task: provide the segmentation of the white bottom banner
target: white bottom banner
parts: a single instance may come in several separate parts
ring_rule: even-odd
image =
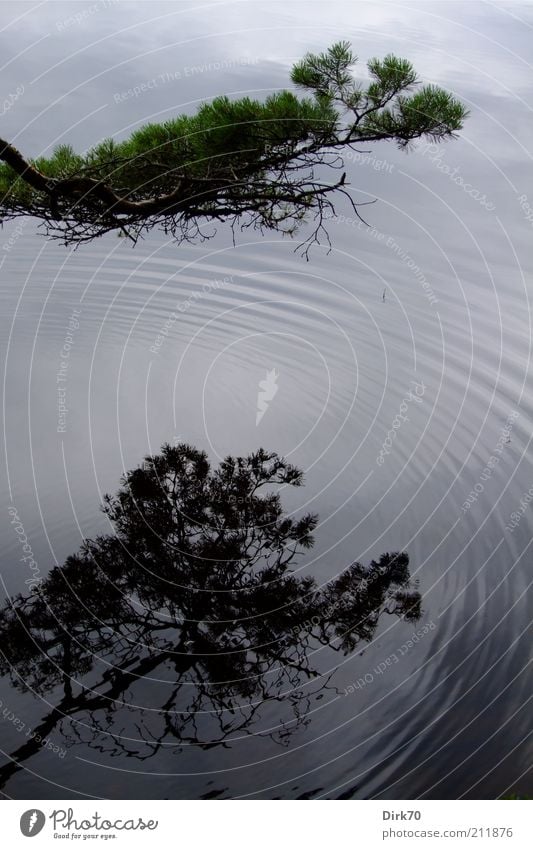
[[[3,847],[28,846],[28,841],[35,838],[35,847],[57,846],[67,841],[100,845],[104,842],[118,847],[176,845],[195,841],[201,848],[212,845],[220,849],[272,849],[273,845],[283,848],[305,839],[305,847],[322,847],[332,842],[337,846],[393,847],[484,846],[529,849],[533,846],[531,830],[532,802],[519,800],[475,801],[424,801],[420,802],[346,801],[342,803],[323,801],[307,801],[304,809],[297,801],[231,801],[206,811],[206,801],[120,801],[22,801],[4,800],[0,809]]]

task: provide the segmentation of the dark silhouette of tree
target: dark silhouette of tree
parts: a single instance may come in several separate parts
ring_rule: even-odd
[[[333,198],[341,192],[348,200],[358,216],[358,206],[346,188],[345,172],[326,181],[330,169],[342,171],[341,150],[379,141],[393,141],[403,148],[422,136],[439,141],[455,136],[468,113],[461,103],[441,88],[430,85],[419,88],[414,67],[407,61],[388,54],[383,60],[373,59],[367,63],[370,81],[366,86],[356,81],[351,70],[357,60],[347,42],[339,42],[320,55],[308,54],[292,70],[291,81],[311,94],[301,99],[288,90],[273,94],[263,102],[246,97],[233,101],[224,95],[202,105],[195,116],[182,115],[163,123],[143,126],[121,143],[108,138],[82,156],[67,145],[58,146],[51,157],[28,161],[7,141],[0,139],[0,216],[3,221],[22,215],[34,216],[43,222],[46,234],[76,245],[115,230],[135,240],[155,226],[179,241],[209,238],[215,231],[202,229],[204,223],[228,221],[233,225],[293,234],[305,218],[314,220],[313,232],[303,243],[305,254],[312,243],[328,236],[323,223],[335,212]]]
[[[86,541],[79,552],[51,571],[32,594],[10,598],[0,612],[0,674],[9,675],[15,688],[57,703],[34,731],[42,739],[57,728],[71,741],[78,739],[105,750],[142,759],[153,756],[162,746],[198,745],[208,749],[250,732],[264,703],[279,701],[289,707],[292,719],[267,733],[281,743],[305,720],[311,695],[330,686],[331,675],[321,676],[312,663],[311,651],[323,645],[347,654],[372,637],[384,612],[415,621],[420,616],[420,595],[410,580],[407,553],[386,553],[367,568],[356,562],[322,588],[312,576],[297,576],[290,568],[298,554],[312,547],[316,516],[289,517],[281,508],[280,487],[302,485],[302,473],[277,455],[260,450],[245,458],[227,458],[213,470],[205,453],[183,444],[163,447],[159,455],[146,458],[143,467],[127,472],[116,495],[106,496],[103,508],[116,532]],[[33,737],[10,754],[10,762],[0,770],[3,783],[41,746]],[[157,709],[140,707],[143,680]],[[124,733],[125,714],[129,713],[135,736]]]

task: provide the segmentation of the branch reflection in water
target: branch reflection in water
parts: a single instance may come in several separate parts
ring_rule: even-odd
[[[320,647],[347,655],[372,639],[383,613],[417,621],[422,599],[410,578],[407,553],[386,553],[367,567],[355,562],[323,587],[311,575],[299,576],[292,569],[299,555],[311,548],[318,517],[309,514],[293,519],[282,510],[281,489],[302,485],[303,473],[275,454],[261,449],[246,457],[228,457],[214,470],[205,453],[187,444],[169,445],[124,476],[117,494],[105,497],[103,508],[115,531],[88,541],[60,567],[54,568],[32,593],[8,599],[0,614],[0,673],[10,676],[13,688],[42,698],[50,708],[31,738],[11,753],[0,774],[2,784],[41,748],[38,740],[60,732],[69,744],[80,741],[101,751],[147,760],[165,746],[179,752],[185,746],[225,746],[246,733],[262,733],[285,745],[296,729],[307,723],[311,697],[334,688],[334,673],[320,674],[314,664]],[[283,703],[288,718],[258,732],[256,724],[267,703]]]

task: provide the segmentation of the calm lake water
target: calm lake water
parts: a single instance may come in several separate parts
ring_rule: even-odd
[[[385,552],[406,551],[423,608],[417,623],[383,614],[369,640],[344,653],[319,645],[304,650],[318,675],[302,694],[260,704],[252,722],[244,722],[216,745],[200,745],[192,733],[180,746],[168,735],[154,746],[174,679],[171,663],[138,676],[111,711],[82,709],[62,719],[53,713],[65,694],[63,684],[40,689],[33,662],[1,678],[0,775],[4,795],[15,798],[494,798],[507,792],[532,793],[531,659],[532,494],[531,229],[521,195],[529,190],[521,178],[531,137],[509,79],[488,95],[485,81],[460,65],[448,76],[474,113],[462,139],[437,150],[423,146],[407,155],[385,145],[346,163],[357,201],[379,200],[363,210],[370,227],[360,226],[343,202],[329,228],[333,248],[314,247],[308,263],[294,251],[296,242],[244,231],[233,242],[227,229],[200,245],[174,246],[155,233],[132,249],[127,240],[109,237],[73,251],[37,235],[35,221],[9,222],[0,234],[1,334],[4,369],[3,511],[1,572],[3,596],[11,598],[78,550],[84,539],[114,532],[100,506],[104,494],[117,491],[122,474],[167,443],[188,443],[206,451],[214,466],[229,453],[241,457],[262,447],[285,457],[305,472],[305,486],[280,493],[288,514],[318,513],[315,545],[292,563],[298,579],[310,576],[326,588],[355,560],[365,565]],[[102,654],[93,670],[74,675],[73,694],[104,692],[97,681],[113,674],[112,660]],[[264,82],[243,68],[230,71],[233,89],[273,87],[285,76],[275,65]],[[52,717],[46,742],[20,753],[46,717]],[[34,560],[25,562],[10,510],[15,510]],[[198,98],[213,90],[206,76],[191,83]],[[481,67],[476,39],[459,49]],[[84,584],[79,608],[101,604]],[[210,717],[201,704],[197,719],[201,731]],[[187,699],[176,708],[175,722],[186,715]],[[10,754],[18,751],[19,769],[11,768]],[[116,90],[126,89],[132,80],[117,80]]]
[[[91,716],[82,712],[75,718],[85,732],[78,740],[68,718],[49,737],[66,755],[41,748],[10,778],[4,791],[11,796],[254,797],[491,797],[527,781],[530,723],[530,507],[512,529],[510,521],[533,482],[530,457],[529,320],[510,284],[490,291],[473,280],[460,285],[446,280],[447,259],[435,255],[431,276],[433,304],[402,259],[369,233],[334,224],[334,237],[345,243],[357,237],[359,250],[315,251],[309,264],[292,254],[293,245],[265,240],[206,250],[153,243],[132,250],[120,239],[73,253],[25,234],[2,266],[14,317],[6,330],[6,450],[11,497],[4,514],[3,582],[7,593],[24,591],[35,572],[23,560],[7,507],[16,508],[41,574],[79,548],[82,539],[111,529],[99,507],[103,493],[117,490],[120,475],[166,442],[188,442],[205,449],[214,463],[229,453],[243,455],[261,446],[282,454],[305,471],[305,487],[282,494],[285,509],[319,513],[315,547],[298,560],[297,572],[328,583],[355,559],[365,564],[385,551],[406,550],[423,599],[423,615],[417,625],[386,616],[370,643],[341,658],[322,648],[313,660],[323,675],[336,666],[335,692],[310,701],[308,726],[296,729],[284,746],[271,740],[266,731],[284,719],[284,705],[267,706],[249,731],[207,750],[190,744],[177,753],[170,743],[146,760],[115,751],[111,732],[139,739],[131,722],[151,733],[144,709],[153,710],[164,684],[150,676],[136,691],[137,716],[116,716],[111,730],[90,740]],[[62,691],[19,693],[3,679],[1,701],[30,728],[36,728]],[[259,384],[274,369],[277,391],[256,425]],[[17,750],[22,736],[12,721],[0,725],[3,751]],[[425,626],[425,634],[409,647],[408,640]]]

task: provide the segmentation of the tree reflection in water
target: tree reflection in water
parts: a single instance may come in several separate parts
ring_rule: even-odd
[[[420,616],[420,595],[410,579],[407,553],[386,553],[367,567],[355,562],[322,588],[313,577],[296,575],[291,569],[298,555],[312,546],[317,517],[309,514],[296,519],[283,512],[279,488],[302,485],[302,473],[275,454],[261,450],[244,458],[227,458],[213,470],[204,451],[184,444],[163,446],[160,454],[146,459],[142,468],[127,472],[116,495],[105,497],[103,508],[116,532],[89,540],[60,567],[55,567],[31,594],[10,599],[0,612],[0,673],[10,676],[13,687],[43,697],[51,708],[35,731],[42,739],[55,730],[71,742],[78,739],[101,750],[145,760],[164,746],[197,745],[208,749],[254,731],[254,723],[267,702],[281,702],[289,708],[290,720],[262,731],[282,743],[306,720],[311,696],[332,686],[332,675],[321,676],[313,664],[313,654],[321,645],[349,655],[363,641],[370,641],[383,614],[388,613],[414,621]],[[10,762],[0,770],[3,783],[41,747],[34,737],[10,754]]]

